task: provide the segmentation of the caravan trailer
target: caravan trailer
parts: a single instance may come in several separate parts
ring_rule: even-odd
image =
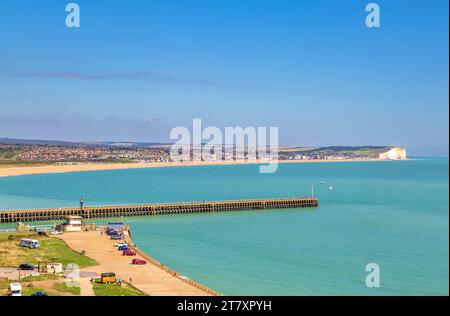
[[[115,273],[109,272],[111,273],[101,273],[101,275],[100,282],[104,284],[112,283],[116,283],[117,280],[116,277]]]
[[[40,247],[40,244],[38,240],[29,239],[25,239],[25,238],[20,240],[20,244],[18,244],[22,247],[30,248],[31,249],[35,249]]]

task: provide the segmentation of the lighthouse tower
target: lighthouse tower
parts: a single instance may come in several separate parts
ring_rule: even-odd
[[[83,197],[81,197],[80,200],[80,215],[84,218],[90,218],[90,214],[89,209],[84,209],[84,205],[85,201]]]

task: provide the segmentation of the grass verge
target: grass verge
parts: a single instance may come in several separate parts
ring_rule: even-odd
[[[93,290],[96,296],[146,296],[146,294],[134,287],[127,284],[123,282],[122,283],[121,285],[115,284],[104,284],[96,282],[94,282],[93,286]]]
[[[29,233],[0,233],[0,266],[9,267],[16,267],[24,263],[37,265],[38,261],[55,262],[61,263],[65,266],[70,263],[76,264],[81,268],[97,265],[99,264],[93,259],[74,251],[68,247],[66,243],[60,239],[56,238],[38,236],[37,234]],[[19,244],[21,238],[31,238],[39,240],[41,247],[37,249],[31,249],[20,247]]]
[[[68,286],[64,283],[58,283],[53,286],[54,289],[60,292],[67,293],[74,295],[80,295],[80,287],[70,287]]]

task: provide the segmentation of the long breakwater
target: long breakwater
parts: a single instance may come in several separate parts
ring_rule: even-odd
[[[287,198],[269,199],[247,200],[221,201],[188,202],[133,205],[103,206],[90,207],[37,209],[0,211],[0,223],[9,223],[20,222],[61,220],[69,216],[81,216],[86,219],[95,218],[101,218],[129,216],[149,216],[175,214],[196,213],[257,210],[293,208],[302,208],[319,207],[318,199],[314,197],[307,197],[303,198]]]

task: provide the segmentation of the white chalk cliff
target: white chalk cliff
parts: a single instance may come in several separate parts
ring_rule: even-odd
[[[379,159],[388,160],[403,160],[407,159],[406,150],[404,147],[400,147],[396,146],[395,147],[391,147],[387,152],[380,153],[379,155]]]

